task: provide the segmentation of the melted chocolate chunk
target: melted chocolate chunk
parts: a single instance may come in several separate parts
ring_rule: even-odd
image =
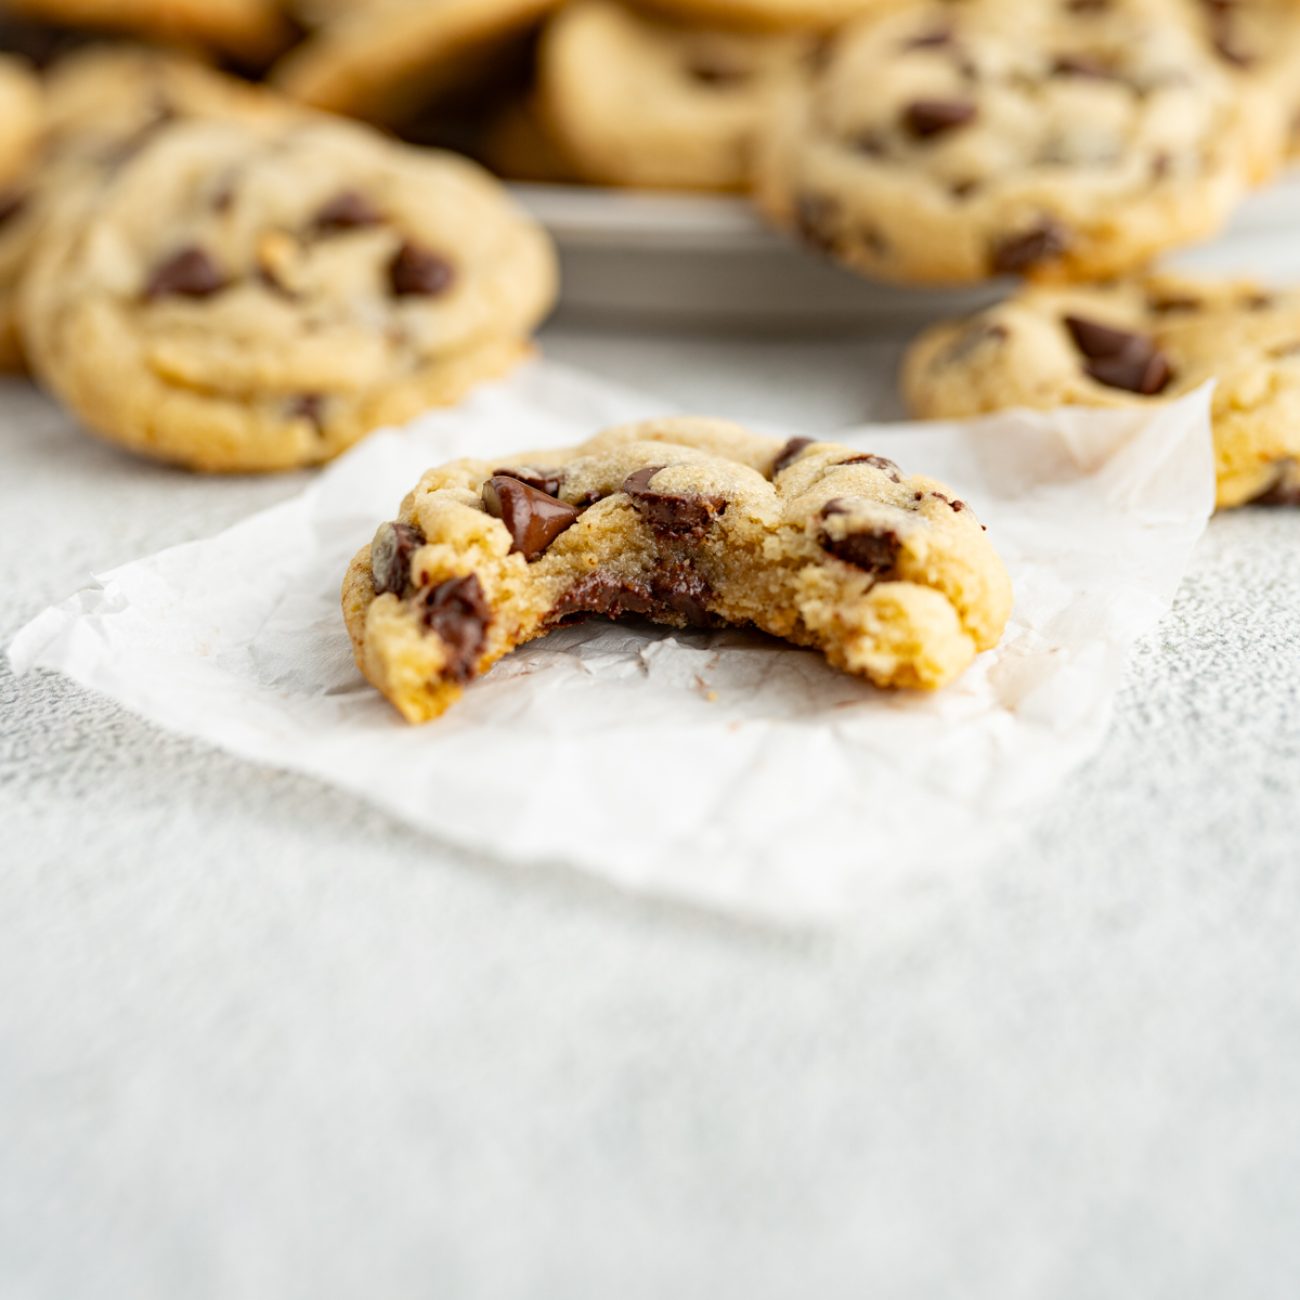
[[[426,627],[440,637],[447,651],[446,675],[462,683],[473,677],[476,662],[485,645],[487,628],[491,622],[492,614],[478,577],[472,573],[462,577],[447,580],[431,588],[418,598],[423,607],[422,619]]]
[[[550,623],[569,621],[592,615],[616,619],[632,614],[668,622],[685,622],[688,626],[705,628],[717,626],[720,620],[710,612],[708,605],[713,593],[707,582],[690,567],[678,561],[662,566],[648,577],[622,578],[607,572],[597,572],[581,578],[560,598],[548,619]]]
[[[872,454],[860,454],[836,463],[840,466],[845,466],[857,464],[867,464],[885,473],[896,483],[902,483],[901,472],[896,463],[887,458]]]
[[[1078,349],[1088,361],[1084,371],[1100,384],[1141,395],[1155,395],[1162,391],[1172,379],[1173,372],[1167,357],[1151,337],[1117,328],[1077,316],[1066,316],[1064,323]]]
[[[426,542],[422,532],[414,526],[396,521],[382,525],[377,532],[371,548],[371,569],[376,596],[388,593],[403,595],[408,585],[411,555]]]
[[[512,553],[521,553],[527,562],[531,562],[543,554],[555,539],[579,518],[579,510],[517,479],[503,475],[493,475],[482,488],[482,499],[485,510],[504,523],[512,538]]]
[[[891,529],[857,531],[837,540],[823,530],[819,540],[823,548],[836,557],[877,577],[885,577],[894,570],[901,543],[898,534]],[[836,499],[827,503],[822,510],[823,519],[849,512],[844,500]]]
[[[182,249],[165,259],[155,267],[145,286],[144,297],[150,301],[165,297],[178,296],[194,298],[206,298],[219,292],[227,286],[227,279],[212,257],[201,247],[194,245]]]
[[[551,497],[557,497],[566,478],[566,471],[562,469],[541,469],[530,466],[496,468],[493,475],[503,475],[521,482]]]
[[[992,270],[999,274],[1018,274],[1060,256],[1068,247],[1069,239],[1067,231],[1054,218],[1044,217],[1035,225],[1026,230],[1006,237],[994,245],[991,255]]]
[[[769,477],[773,479],[791,465],[814,440],[806,437],[794,437],[789,439],[777,455],[772,467]]]
[[[408,241],[402,245],[389,264],[389,279],[392,292],[397,296],[437,296],[448,290],[455,278],[455,269],[449,261],[440,255]]]
[[[904,111],[903,123],[908,132],[917,139],[927,139],[966,125],[975,120],[978,114],[978,107],[973,101],[959,99],[923,99],[912,102]]]
[[[624,480],[621,490],[630,497],[635,508],[657,535],[698,539],[704,536],[714,519],[726,510],[727,502],[722,496],[696,493],[673,493],[656,491],[649,486],[650,481],[665,466],[650,466],[634,472]]]
[[[312,229],[321,232],[334,232],[368,227],[382,224],[387,219],[366,194],[355,190],[343,190],[322,205],[312,219]]]

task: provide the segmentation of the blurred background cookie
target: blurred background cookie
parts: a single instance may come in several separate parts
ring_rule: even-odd
[[[756,136],[776,90],[800,77],[813,43],[800,35],[746,33],[684,26],[661,21],[610,0],[581,0],[563,10],[546,28],[539,53],[540,96],[544,121],[582,178],[604,184],[708,190],[741,190],[749,183]]]

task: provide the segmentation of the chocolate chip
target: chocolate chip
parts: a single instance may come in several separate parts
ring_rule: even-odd
[[[686,65],[686,72],[690,79],[703,86],[722,88],[727,88],[743,85],[751,79],[752,71],[748,65],[725,53],[721,50],[695,52]]]
[[[566,477],[565,469],[541,469],[530,466],[519,467],[504,467],[493,470],[493,475],[503,475],[517,480],[551,497],[557,497]]]
[[[953,39],[953,30],[949,27],[938,27],[920,33],[903,41],[899,47],[904,50],[911,50],[937,48],[941,48],[950,44]]]
[[[327,201],[319,208],[312,219],[312,228],[320,232],[333,232],[368,227],[382,224],[386,218],[367,195],[357,190],[343,190]]]
[[[1139,353],[1099,359],[1088,363],[1085,369],[1089,376],[1103,385],[1145,396],[1153,396],[1164,390],[1172,378],[1172,368],[1166,356],[1157,349],[1148,353]]]
[[[656,534],[672,537],[688,537],[699,540],[704,535],[715,518],[726,510],[727,502],[722,496],[693,493],[675,493],[656,491],[649,486],[651,481],[665,466],[651,466],[636,471],[624,480],[621,490],[629,496],[638,513],[645,519]]]
[[[511,553],[521,553],[527,562],[531,562],[543,554],[553,541],[579,518],[579,510],[517,479],[502,475],[493,475],[483,487],[482,498],[485,510],[504,523],[512,538]]]
[[[423,608],[422,619],[426,627],[440,637],[447,651],[446,675],[463,684],[474,675],[475,664],[485,646],[487,629],[493,617],[478,577],[474,573],[462,577],[447,580],[431,588],[419,598]]]
[[[1086,54],[1070,54],[1056,58],[1052,66],[1052,74],[1059,76],[1066,76],[1100,80],[1110,80],[1115,78],[1115,71],[1098,57]]]
[[[965,509],[965,502],[959,499],[953,499],[949,498],[943,493],[936,491],[931,491],[929,495],[944,502],[956,513]]]
[[[21,213],[28,203],[28,194],[16,189],[11,189],[0,192],[0,226],[4,225]]]
[[[813,439],[806,437],[792,437],[785,444],[776,456],[769,476],[774,479],[799,457],[806,448],[813,443]]]
[[[595,614],[616,620],[630,613],[672,623],[682,622],[691,627],[713,627],[720,622],[708,609],[713,593],[707,582],[693,569],[678,560],[662,565],[648,577],[625,578],[606,572],[597,572],[584,576],[565,592],[546,620],[552,624]]]
[[[455,279],[455,270],[451,263],[439,254],[407,241],[395,254],[389,265],[389,279],[392,292],[398,296],[437,296],[445,292]]]
[[[795,206],[794,217],[797,230],[804,242],[821,252],[833,253],[838,242],[834,227],[838,217],[838,205],[832,200],[823,196],[806,193],[798,198]]]
[[[980,190],[983,183],[978,179],[968,178],[950,183],[948,187],[949,195],[958,200],[964,200]]]
[[[323,420],[325,401],[323,395],[314,393],[300,395],[291,402],[289,409],[290,416],[304,419],[312,424],[318,432],[323,431]]]
[[[421,531],[414,526],[394,521],[380,526],[371,547],[371,570],[376,595],[390,593],[403,595],[409,582],[410,558],[424,544],[425,538]]]
[[[939,135],[968,124],[978,116],[978,107],[973,101],[954,99],[925,99],[914,101],[904,110],[903,125],[914,138],[924,139]]]
[[[196,244],[180,250],[157,265],[150,276],[144,290],[144,297],[150,301],[165,297],[176,296],[204,298],[214,295],[226,287],[227,279],[219,267],[207,252]]]
[[[878,577],[887,575],[895,568],[901,543],[897,533],[888,529],[872,529],[851,533],[837,540],[824,531],[819,540],[823,548],[841,560]],[[842,498],[827,502],[822,511],[823,519],[850,512]]]
[[[856,152],[868,157],[885,157],[888,151],[888,142],[884,132],[874,128],[868,128],[852,136],[849,146]]]
[[[901,472],[896,463],[887,458],[872,454],[860,454],[838,462],[836,466],[845,466],[857,464],[867,464],[887,474],[894,483],[902,483]]]
[[[991,260],[993,272],[1000,274],[1018,274],[1058,257],[1067,249],[1069,241],[1068,232],[1054,218],[1044,217],[1036,224],[1026,230],[1006,237],[993,246]]]
[[[1077,316],[1066,316],[1063,321],[1076,346],[1088,361],[1084,372],[1101,384],[1140,395],[1151,396],[1163,391],[1173,377],[1173,371],[1167,357],[1151,337],[1117,328]]]
[[[1087,358],[1097,358],[1117,355],[1137,345],[1150,345],[1150,341],[1132,332],[1074,315],[1064,317],[1064,323],[1079,351]]]

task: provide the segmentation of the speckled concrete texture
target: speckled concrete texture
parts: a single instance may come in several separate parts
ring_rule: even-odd
[[[1300,1269],[1300,514],[1247,511],[1214,520],[1171,614],[1136,657],[1106,748],[1005,859],[919,888],[850,934],[817,938],[752,931],[615,895],[573,878],[515,874],[443,849],[360,803],[296,776],[257,769],[157,731],[57,678],[0,676],[0,1295],[7,1300],[441,1300],[890,1296],[1006,1300],[1292,1300]],[[83,438],[43,401],[12,384],[0,392],[0,537],[8,579],[0,636],[101,568],[203,534],[296,491],[301,479],[207,481],[137,463]],[[889,411],[885,350],[848,342],[791,345],[564,334],[550,337],[550,353],[715,414],[798,421],[819,429]]]

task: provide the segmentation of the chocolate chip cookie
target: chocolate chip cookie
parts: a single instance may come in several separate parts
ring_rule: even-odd
[[[906,0],[848,27],[829,45],[820,71],[772,117],[759,169],[758,200],[771,217],[810,244],[865,274],[889,280],[961,283],[999,275],[1068,279],[1099,277],[1135,268],[1162,250],[1217,231],[1262,168],[1236,88],[1219,60],[1193,29],[1184,6],[1163,0],[963,0]]]
[[[98,45],[67,54],[45,75],[41,97],[40,148],[21,176],[6,184],[0,204],[0,368],[15,369],[23,364],[18,322],[18,286],[49,215],[62,205],[61,195],[122,162],[154,132],[170,122],[189,117],[285,116],[286,110],[279,102],[241,81],[219,74],[188,60],[142,47]]]
[[[289,118],[172,121],[138,142],[130,157],[69,197],[44,233],[21,294],[21,324],[33,370],[90,428],[132,450],[199,469],[221,471],[271,470],[326,461],[378,425],[404,420],[427,406],[455,401],[472,383],[503,371],[528,352],[527,335],[554,300],[555,274],[552,246],[534,222],[514,206],[496,181],[468,160],[400,146],[357,124],[300,114]]]
[[[546,123],[584,180],[608,184],[710,190],[734,190],[746,187],[751,176],[754,139],[775,90],[796,81],[813,46],[808,37],[702,29],[654,19],[611,0],[580,0],[557,15],[545,29],[539,57],[540,94]]]
[[[16,15],[63,26],[117,31],[159,41],[193,42],[214,46],[230,53],[260,59],[284,44],[289,32],[278,0],[6,0],[6,8]]]
[[[903,385],[910,408],[921,417],[960,417],[1016,406],[1047,408],[1070,404],[1105,407],[1152,404],[1181,396],[1212,380],[1216,383],[1212,407],[1219,507],[1232,507],[1255,501],[1300,504],[1300,293],[1268,290],[1243,282],[1212,282],[1160,275],[1097,287],[1035,287],[968,320],[934,327],[915,342],[904,363]]]
[[[800,438],[784,443],[715,419],[672,418],[616,428],[574,448],[482,461],[460,460],[429,472],[348,569],[342,593],[345,616],[361,671],[412,723],[438,717],[467,686],[513,648],[577,618],[634,614],[675,627],[750,626],[823,653],[832,664],[882,687],[938,688],[951,681],[1001,636],[1012,606],[1009,578],[969,504],[940,482],[906,474],[892,461],[843,446]]]
[[[557,5],[558,0],[374,0],[366,5],[335,4],[309,38],[282,61],[272,77],[285,93],[311,106],[397,126],[428,111],[441,100],[479,81],[496,78],[509,49]]]

